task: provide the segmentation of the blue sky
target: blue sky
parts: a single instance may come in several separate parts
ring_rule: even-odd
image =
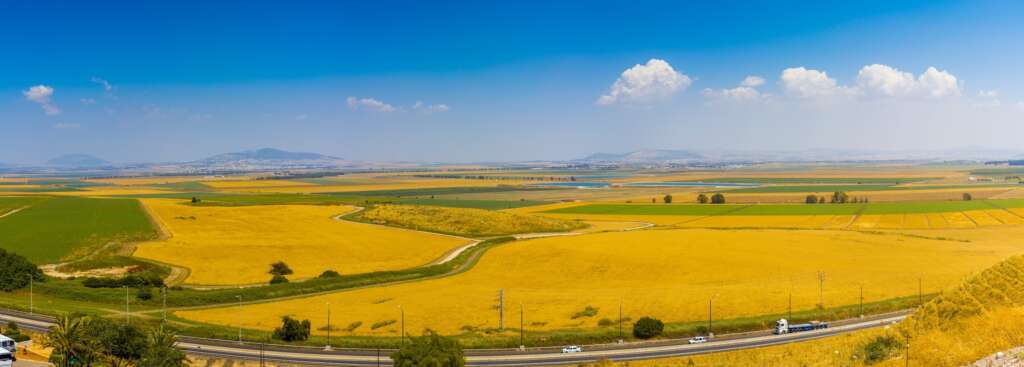
[[[973,146],[1015,148],[1024,129],[1024,75],[1019,70],[1024,63],[1024,4],[1012,1],[614,2],[200,2],[14,1],[0,3],[0,129],[5,143],[0,148],[0,162],[38,163],[63,153],[89,153],[117,162],[190,160],[217,153],[268,146],[323,153],[362,160],[469,161],[577,158],[593,152],[616,152],[647,148],[696,149],[803,149],[808,148],[943,149]]]

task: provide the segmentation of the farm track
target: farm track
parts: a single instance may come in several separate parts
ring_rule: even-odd
[[[25,209],[29,208],[29,206],[22,206],[24,207],[17,208],[0,215],[0,219],[17,213]]]

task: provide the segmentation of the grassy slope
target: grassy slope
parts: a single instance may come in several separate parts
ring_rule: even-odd
[[[930,202],[895,202],[860,204],[806,204],[706,205],[686,204],[682,205],[614,204],[594,204],[550,210],[546,213],[569,214],[604,214],[627,215],[692,215],[696,216],[717,215],[816,215],[829,214],[834,215],[873,214],[917,213],[931,213],[1008,208],[1024,208],[1024,199],[999,200],[952,201]]]
[[[43,200],[16,214],[0,219],[0,233],[4,234],[0,247],[19,254],[38,264],[58,262],[73,254],[85,252],[113,241],[130,242],[156,237],[156,232],[137,201],[130,199],[94,199],[71,197],[56,197]]]

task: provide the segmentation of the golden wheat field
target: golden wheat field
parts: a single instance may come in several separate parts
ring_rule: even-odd
[[[551,232],[564,232],[585,227],[584,223],[537,216],[524,215],[507,212],[491,211],[481,209],[407,205],[375,205],[361,213],[362,219],[375,223],[413,229],[469,236],[493,236],[524,233]]]
[[[452,237],[332,219],[338,215],[352,211],[353,207],[296,205],[222,207],[184,205],[179,200],[157,199],[144,199],[143,203],[153,212],[172,234],[170,239],[139,244],[135,255],[189,268],[191,273],[186,283],[214,285],[262,283],[269,280],[269,264],[284,260],[295,272],[293,279],[309,278],[329,269],[345,274],[406,268],[426,264],[452,249],[465,244],[466,240]]]
[[[244,307],[246,327],[268,330],[277,325],[281,315],[294,315],[323,326],[324,314],[316,305],[339,305],[335,326],[361,322],[364,326],[353,331],[359,335],[395,335],[395,325],[373,329],[368,326],[398,318],[398,305],[405,306],[407,329],[414,332],[428,327],[452,335],[466,328],[497,327],[498,316],[495,307],[499,290],[504,289],[507,305],[524,305],[528,330],[595,328],[600,318],[614,318],[621,300],[627,317],[654,316],[670,322],[700,320],[706,317],[708,299],[717,294],[715,306],[717,317],[728,318],[784,312],[789,292],[793,292],[794,309],[813,309],[818,302],[818,271],[825,272],[824,302],[827,307],[857,303],[859,286],[863,285],[866,302],[916,294],[920,277],[926,292],[935,292],[1010,255],[1024,251],[1022,245],[1004,242],[1005,237],[1024,234],[1018,227],[958,239],[958,232],[927,231],[931,237],[845,231],[760,230],[646,230],[548,238],[514,242],[491,249],[471,271],[445,278]],[[237,322],[236,308],[180,311],[181,317],[213,323]],[[572,319],[573,315],[589,306],[599,309],[597,316]]]
[[[210,187],[218,189],[254,188],[268,188],[283,187],[306,186],[316,186],[316,185],[298,181],[294,181],[271,179],[263,179],[261,180],[240,180],[236,181],[232,180],[204,181],[203,184]]]

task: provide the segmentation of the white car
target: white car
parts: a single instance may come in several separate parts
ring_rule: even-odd
[[[703,343],[707,342],[707,341],[706,337],[702,336],[698,336],[688,340],[689,344],[696,344]]]
[[[582,348],[579,346],[568,346],[563,348],[562,349],[562,353],[575,353],[582,352]]]
[[[14,362],[16,359],[13,354],[5,349],[0,348],[0,367],[12,367]]]

